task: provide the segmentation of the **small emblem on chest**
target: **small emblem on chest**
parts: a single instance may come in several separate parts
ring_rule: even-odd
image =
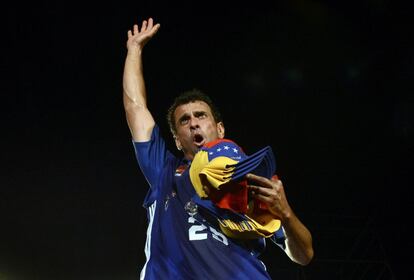
[[[179,165],[175,171],[175,176],[179,177],[180,176],[182,175],[188,166],[186,165],[180,165],[180,167]]]

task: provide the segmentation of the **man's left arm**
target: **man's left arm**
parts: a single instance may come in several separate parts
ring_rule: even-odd
[[[245,176],[250,182],[256,185],[248,184],[249,190],[255,198],[266,203],[270,212],[277,218],[281,220],[281,223],[286,235],[286,252],[290,259],[298,264],[305,265],[309,264],[313,257],[314,253],[312,243],[312,237],[310,232],[294,213],[287,200],[282,182],[275,176],[270,180],[264,177],[249,174]]]

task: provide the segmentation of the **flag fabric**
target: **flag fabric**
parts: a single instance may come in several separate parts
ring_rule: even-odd
[[[243,239],[250,239],[262,237],[270,237],[274,232],[280,228],[280,220],[275,218],[267,209],[265,205],[257,200],[249,198],[247,187],[247,181],[244,177],[248,173],[265,177],[270,179],[274,174],[276,169],[276,165],[273,153],[270,145],[249,156],[245,154],[241,147],[237,145],[234,141],[227,139],[219,139],[205,144],[195,155],[190,167],[190,179],[198,196],[196,201],[201,210],[207,212],[209,216],[215,217],[222,231],[229,237]]]

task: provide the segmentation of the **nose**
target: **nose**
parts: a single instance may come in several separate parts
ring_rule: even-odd
[[[199,128],[199,121],[197,117],[191,116],[190,123],[190,128],[194,129]]]

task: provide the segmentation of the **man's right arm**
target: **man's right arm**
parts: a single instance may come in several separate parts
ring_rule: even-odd
[[[151,18],[147,21],[143,21],[140,31],[138,25],[134,25],[133,30],[128,30],[128,36],[127,47],[128,51],[124,66],[123,85],[123,100],[127,121],[133,140],[137,142],[144,142],[150,140],[152,131],[155,124],[155,122],[150,112],[147,107],[146,92],[145,84],[143,75],[142,54],[143,46],[155,35],[161,25],[159,24],[154,25]]]

